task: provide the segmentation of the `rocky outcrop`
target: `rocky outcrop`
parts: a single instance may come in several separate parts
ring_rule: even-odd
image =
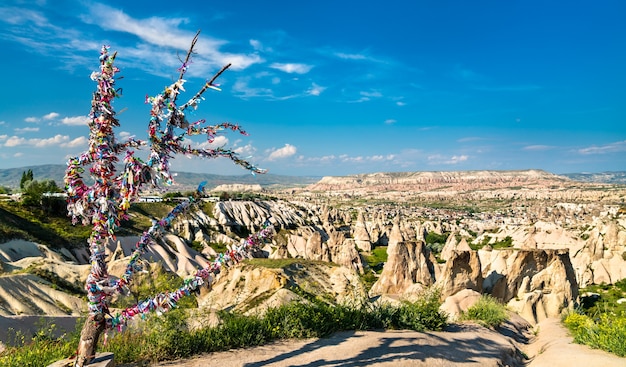
[[[363,212],[359,210],[356,223],[354,224],[352,236],[354,239],[356,247],[360,250],[366,252],[371,252],[372,248],[372,243],[370,235],[367,229],[366,224],[365,218]]]
[[[468,289],[464,289],[446,298],[440,307],[440,310],[444,311],[449,317],[449,319],[454,320],[461,314],[465,312],[477,302],[481,298],[481,293],[474,290]]]
[[[447,260],[443,271],[437,281],[437,285],[441,286],[442,296],[444,298],[457,293],[462,290],[469,289],[480,293],[483,289],[483,277],[481,271],[481,262],[476,251],[452,251],[451,255]]]
[[[434,284],[437,273],[436,260],[432,254],[422,242],[411,241],[409,242],[394,242],[387,248],[388,259],[379,278],[372,287],[370,291],[370,296],[375,296],[383,294],[388,294],[402,296],[409,292],[419,291],[421,287],[426,287]]]
[[[199,307],[215,310],[234,309],[246,313],[257,313],[271,307],[276,307],[296,299],[306,301],[306,295],[303,299],[303,294],[322,300],[328,300],[333,299],[340,303],[349,303],[360,302],[366,297],[366,293],[359,279],[358,275],[354,270],[329,264],[297,262],[279,269],[248,265],[242,265],[231,268],[221,273],[211,286],[211,291],[200,296],[198,300]],[[302,291],[294,292],[297,288]]]
[[[220,225],[229,227],[240,226],[251,232],[257,231],[267,221],[279,228],[294,228],[305,224],[305,219],[309,216],[294,206],[282,201],[221,201],[215,204],[212,214]]]
[[[530,322],[535,323],[549,317],[559,317],[564,309],[572,308],[578,297],[578,285],[573,267],[567,250],[495,250],[493,251],[480,251],[481,261],[484,265],[483,272],[485,279],[483,286],[484,291],[508,304],[514,310],[519,313]]]

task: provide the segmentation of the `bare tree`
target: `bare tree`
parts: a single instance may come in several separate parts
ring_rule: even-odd
[[[98,86],[93,94],[89,126],[89,150],[68,160],[65,178],[66,191],[68,195],[68,211],[74,223],[80,222],[93,227],[88,243],[90,251],[92,268],[86,282],[89,315],[83,327],[74,366],[82,366],[89,363],[94,356],[100,335],[109,328],[119,328],[134,315],[151,311],[166,311],[183,295],[200,286],[210,273],[219,271],[221,265],[239,260],[253,247],[257,246],[272,234],[269,227],[251,236],[240,246],[231,250],[207,268],[199,270],[181,289],[156,296],[115,315],[110,314],[108,303],[112,294],[125,290],[138,266],[137,259],[171,222],[178,215],[184,212],[202,192],[202,185],[198,188],[198,193],[174,208],[171,213],[156,223],[142,235],[136,246],[124,275],[118,279],[109,276],[106,262],[105,251],[107,244],[113,241],[121,220],[125,219],[131,204],[136,201],[143,185],[172,184],[169,160],[178,154],[207,158],[226,157],[251,172],[264,172],[225,147],[201,149],[193,147],[183,140],[186,136],[205,135],[210,143],[222,130],[229,129],[247,135],[238,125],[227,123],[206,126],[204,120],[189,122],[186,115],[187,110],[196,109],[207,89],[218,89],[214,82],[230,65],[226,65],[217,73],[190,99],[181,106],[177,106],[177,99],[184,90],[184,76],[190,63],[199,34],[194,37],[181,67],[178,79],[159,94],[146,100],[151,106],[148,128],[149,136],[147,142],[131,138],[123,142],[118,142],[113,129],[120,125],[112,101],[121,95],[115,85],[118,69],[114,64],[116,53],[110,54],[108,45],[102,47],[100,58],[100,71],[92,73],[91,78]],[[148,145],[150,152],[146,161],[135,156],[133,149]],[[85,166],[90,166],[89,172],[94,184],[87,185],[82,177]],[[117,164],[123,154],[123,167],[118,173]]]

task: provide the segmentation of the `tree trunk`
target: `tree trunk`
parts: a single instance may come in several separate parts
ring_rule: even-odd
[[[100,336],[104,330],[105,324],[104,314],[97,314],[93,318],[88,316],[82,329],[75,362],[74,367],[81,367],[86,366],[95,358],[96,349]]]

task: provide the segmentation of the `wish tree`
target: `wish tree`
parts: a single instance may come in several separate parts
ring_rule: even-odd
[[[98,84],[93,94],[89,125],[89,142],[87,151],[68,160],[65,176],[65,186],[68,197],[68,212],[74,223],[93,226],[88,242],[90,252],[91,270],[86,281],[89,315],[82,329],[74,366],[87,365],[95,355],[96,347],[102,333],[110,329],[121,329],[130,318],[153,311],[164,312],[174,307],[180,298],[193,292],[222,267],[239,261],[273,235],[273,228],[269,225],[219,256],[206,267],[199,270],[178,289],[156,295],[122,311],[111,313],[107,304],[115,292],[126,292],[135,272],[141,269],[138,261],[147,248],[154,243],[174,219],[192,206],[202,194],[203,184],[199,186],[197,193],[178,205],[166,216],[147,229],[136,244],[124,274],[118,278],[108,275],[105,250],[114,239],[121,221],[127,218],[130,205],[138,199],[140,191],[144,185],[172,184],[173,178],[170,169],[170,159],[177,155],[211,158],[224,157],[254,173],[264,172],[225,147],[201,149],[192,147],[186,137],[204,134],[210,143],[225,129],[247,134],[237,125],[226,123],[206,125],[205,120],[190,122],[187,118],[188,112],[197,108],[207,90],[212,89],[219,90],[215,81],[230,65],[226,65],[187,101],[179,106],[176,101],[184,90],[184,76],[190,64],[199,33],[194,38],[179,71],[178,79],[154,97],[148,97],[146,101],[151,107],[148,125],[148,139],[144,141],[131,138],[125,141],[117,141],[114,128],[120,126],[113,104],[114,99],[120,97],[120,91],[115,85],[119,70],[115,65],[116,53],[110,54],[108,46],[103,46],[100,55],[100,70],[92,73],[90,78]],[[134,149],[148,147],[149,153],[145,161],[136,156]],[[90,186],[83,177],[85,167],[89,167]]]

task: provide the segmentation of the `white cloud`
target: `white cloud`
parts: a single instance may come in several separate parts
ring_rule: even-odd
[[[89,121],[89,117],[87,116],[75,116],[71,117],[64,117],[61,121],[62,124],[72,126],[78,126],[87,125]]]
[[[0,121],[0,126],[4,125],[7,123],[4,121]]]
[[[383,122],[386,124],[393,124],[397,122],[397,120],[393,119],[387,119]]]
[[[254,39],[250,39],[252,40],[249,40],[250,45],[256,50],[260,50],[262,49],[262,45],[260,41]]]
[[[529,84],[530,85],[520,85],[498,86],[482,86],[474,87],[473,89],[481,91],[494,92],[515,92],[522,91],[520,92],[529,91],[534,91],[542,89],[541,86]]]
[[[53,137],[44,139],[29,139],[28,144],[39,148],[44,147],[52,146],[56,145],[60,145],[69,141],[69,137],[65,135],[62,135],[58,134]]]
[[[367,53],[357,53],[339,52],[335,52],[331,54],[342,60],[353,61],[357,61],[359,62],[364,61],[373,63],[384,64],[388,64],[389,61],[372,56]]]
[[[455,155],[451,157],[448,158],[438,154],[434,154],[436,155],[432,155],[428,156],[429,165],[430,164],[441,164],[452,165],[460,163],[468,160],[469,157],[466,155]]]
[[[338,52],[334,54],[341,59],[348,60],[365,60],[369,58],[365,55],[361,54],[354,54]]]
[[[319,96],[326,88],[313,83],[311,87],[307,90],[306,94],[309,95],[315,96]]]
[[[192,144],[193,147],[199,149],[213,149],[227,145],[229,143],[229,139],[226,136],[222,135],[218,135],[220,136],[216,136],[212,142],[210,142],[206,140],[200,143],[194,144]]]
[[[117,136],[120,140],[124,141],[131,137],[133,135],[129,132],[125,131],[120,131]]]
[[[382,93],[378,91],[373,90],[371,91],[361,91],[360,94],[361,96],[369,98],[377,98],[382,97]]]
[[[273,98],[273,94],[271,89],[266,88],[252,87],[249,85],[250,79],[246,77],[242,78],[238,78],[232,88],[233,92],[239,95],[239,97],[245,98],[256,97],[269,97]]]
[[[22,152],[18,152],[13,155],[15,158],[18,158],[24,155],[23,154]]]
[[[24,128],[16,128],[13,130],[17,133],[34,132],[40,131],[38,127],[26,127]]]
[[[180,62],[174,54],[166,60],[156,57],[169,52],[162,50],[154,50],[154,45],[167,48],[174,48],[181,51],[187,51],[195,33],[179,28],[190,21],[186,18],[164,17],[152,17],[141,19],[135,19],[122,11],[106,5],[96,3],[91,6],[89,15],[85,15],[82,19],[84,22],[97,25],[104,29],[122,32],[134,35],[150,45],[144,45],[140,53],[135,53],[135,57],[140,58],[143,63],[150,65],[179,66]],[[241,70],[264,60],[258,54],[231,53],[219,51],[220,47],[228,43],[227,41],[215,39],[205,35],[201,35],[196,45],[194,59],[195,68],[190,69],[192,75],[203,75],[207,69],[213,69],[228,63],[232,63],[232,69]],[[138,49],[137,44],[119,52],[125,55],[134,49]]]
[[[72,148],[81,147],[87,146],[88,142],[87,138],[83,136],[76,138],[66,143],[61,144],[62,147]]]
[[[358,103],[370,101],[373,98],[379,98],[383,96],[381,92],[379,91],[373,90],[369,90],[371,91],[360,91],[359,94],[361,96],[358,100],[348,101],[351,103]]]
[[[7,138],[4,144],[7,147],[14,147],[18,146],[23,145],[26,143],[26,139],[15,136],[10,136],[12,137]]]
[[[530,145],[522,148],[523,150],[530,151],[544,151],[549,150],[554,148],[554,147],[546,145]]]
[[[286,158],[295,155],[298,149],[294,146],[289,144],[285,144],[285,146],[281,148],[273,150],[269,155],[268,158],[269,161],[273,161],[273,160]]]
[[[16,136],[12,136],[6,139],[4,146],[9,147],[26,146],[30,146],[40,148],[57,145],[63,146],[63,144],[67,144],[69,140],[69,136],[63,135],[58,134],[53,137],[49,138],[35,138],[27,139]]]
[[[269,67],[288,73],[305,74],[309,72],[313,67],[312,65],[309,65],[297,63],[273,63]]]
[[[397,101],[396,104],[398,106],[405,106],[406,104],[405,102],[401,101]]]
[[[35,123],[40,121],[40,119],[36,117],[27,117],[23,120],[26,122],[31,123]]]
[[[457,142],[462,143],[468,142],[477,141],[485,140],[485,138],[479,137],[475,137],[469,136],[471,137],[466,137],[458,139]]]
[[[242,157],[246,159],[249,157],[253,156],[256,152],[256,148],[250,144],[246,144],[246,145],[239,147],[235,148],[233,151]]]
[[[98,49],[99,45],[92,41],[84,38],[88,36],[84,30],[79,31],[66,26],[57,26],[49,22],[43,13],[22,7],[0,7],[0,22],[8,23],[9,27],[3,27],[3,39],[18,43],[26,49],[47,56],[54,55],[55,59],[62,60],[62,64],[57,66],[66,69],[72,69],[79,65],[91,65],[93,61],[91,57],[80,55],[80,51],[93,51]]]
[[[271,52],[274,50],[273,49],[262,44],[261,41],[255,39],[251,39],[250,41],[249,39],[249,43],[255,51],[266,52]]]
[[[55,112],[51,112],[41,117],[45,120],[51,120],[55,119],[59,117],[59,114]]]
[[[348,163],[360,163],[379,162],[383,162],[392,161],[397,157],[393,154],[385,155],[359,156],[350,156],[346,154],[343,154],[338,157],[341,162]]]
[[[620,152],[626,151],[626,140],[622,141],[611,143],[601,146],[591,146],[586,148],[582,148],[578,150],[579,154],[587,155],[596,154],[602,154]]]

